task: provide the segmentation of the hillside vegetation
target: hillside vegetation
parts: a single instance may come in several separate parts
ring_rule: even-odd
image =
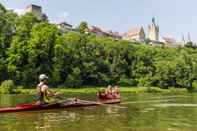
[[[27,87],[31,87],[37,83],[39,74],[44,73],[49,75],[50,84],[53,86],[70,87],[76,87],[85,85],[104,86],[108,84],[114,84],[118,83],[122,86],[143,86],[145,87],[154,86],[162,88],[175,87],[181,88],[185,87],[191,90],[195,87],[197,75],[197,50],[189,47],[178,48],[158,47],[153,47],[147,44],[141,43],[136,43],[104,37],[98,37],[92,34],[86,34],[79,30],[75,32],[61,33],[58,29],[56,25],[50,23],[46,20],[39,21],[31,14],[27,14],[19,17],[12,12],[7,10],[0,4],[0,81],[8,80],[13,80],[16,85],[21,85]]]

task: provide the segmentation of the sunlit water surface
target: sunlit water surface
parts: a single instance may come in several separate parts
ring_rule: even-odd
[[[0,114],[0,131],[197,131],[197,94],[179,95],[172,95],[150,94],[143,94],[137,95],[126,93],[122,94],[122,102],[119,104],[107,106],[108,105],[104,105],[92,107],[74,108],[59,110],[54,110],[38,111],[28,112],[12,113]],[[34,96],[16,95],[0,95],[0,107],[14,106],[18,103],[30,102],[30,101],[34,100]],[[95,94],[72,94],[68,93],[70,94],[65,95],[65,98],[69,98],[74,96],[88,100],[96,100]]]

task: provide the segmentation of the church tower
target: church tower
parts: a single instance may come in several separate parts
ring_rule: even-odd
[[[156,25],[154,16],[152,19],[152,24],[148,26],[148,37],[151,41],[158,42],[159,40],[159,27],[160,26]]]

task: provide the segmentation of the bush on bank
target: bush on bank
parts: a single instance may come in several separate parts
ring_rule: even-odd
[[[0,93],[5,94],[7,94],[14,93],[16,89],[16,86],[15,86],[13,81],[11,80],[7,80],[3,82],[2,83],[0,87]]]

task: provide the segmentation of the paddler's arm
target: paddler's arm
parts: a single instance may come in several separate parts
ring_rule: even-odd
[[[48,89],[47,88],[47,92],[48,96],[51,96],[52,97],[57,95],[52,91]]]

